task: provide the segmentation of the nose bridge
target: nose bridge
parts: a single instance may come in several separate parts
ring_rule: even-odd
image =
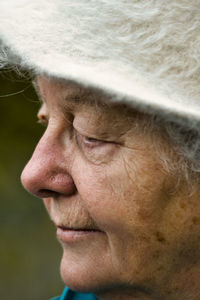
[[[70,172],[70,167],[71,155],[69,152],[70,145],[63,142],[63,138],[61,133],[53,128],[49,127],[45,132],[37,145],[31,158],[25,167],[22,173],[21,179],[22,183],[26,189],[37,196],[41,197],[41,190],[48,190],[53,191],[57,193],[67,193],[72,190],[73,181]]]
[[[45,132],[38,143],[28,164],[34,164],[36,165],[38,169],[47,167],[50,172],[51,168],[49,167],[54,167],[59,165],[59,157],[60,159],[62,154],[61,151],[61,146],[60,148],[61,141],[61,137],[57,134],[56,134],[54,130],[47,128]]]

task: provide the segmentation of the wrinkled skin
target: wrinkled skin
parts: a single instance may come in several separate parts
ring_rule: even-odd
[[[61,274],[64,281],[70,288],[85,292],[94,292],[100,299],[125,300],[132,299],[136,300],[151,299],[170,300],[185,299],[200,299],[200,270],[199,266],[200,258],[200,218],[200,203],[198,195],[199,187],[193,194],[189,194],[187,186],[181,178],[177,189],[177,175],[165,172],[152,142],[150,134],[134,124],[136,118],[136,112],[127,110],[124,105],[93,105],[90,101],[95,99],[101,103],[101,97],[85,88],[80,88],[76,84],[61,82],[43,77],[38,77],[37,81],[38,87],[43,103],[38,115],[41,121],[47,123],[47,128],[22,174],[22,182],[26,189],[38,197],[42,198],[52,221],[58,226],[78,230],[80,236],[76,235],[71,241],[61,241],[63,252],[61,267]],[[163,149],[168,149],[168,144],[158,136],[158,141]],[[90,233],[81,235],[87,228]]]

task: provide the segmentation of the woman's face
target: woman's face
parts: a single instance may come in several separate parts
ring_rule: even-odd
[[[40,76],[37,81],[39,90],[43,101],[39,114],[39,119],[43,122],[47,123],[47,127],[32,156],[22,174],[22,182],[26,189],[37,196],[44,199],[44,203],[52,220],[58,228],[57,235],[63,247],[63,255],[61,265],[62,278],[67,285],[75,290],[96,292],[100,296],[107,293],[116,293],[118,289],[138,294],[164,293],[166,284],[172,288],[171,280],[183,273],[183,268],[199,258],[199,253],[195,250],[199,243],[200,232],[197,225],[199,220],[199,206],[196,197],[189,197],[181,183],[176,190],[177,179],[175,174],[171,175],[165,171],[155,149],[150,135],[147,130],[142,130],[142,125],[138,126],[143,119],[134,112],[127,112],[125,106],[121,105],[92,104],[91,100],[95,95],[91,92],[74,84],[56,82]],[[168,146],[158,135],[157,140],[162,148],[168,151]]]

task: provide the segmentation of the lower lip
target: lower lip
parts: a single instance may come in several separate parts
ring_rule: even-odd
[[[102,232],[101,231],[93,230],[95,231],[89,230],[79,230],[67,229],[63,229],[58,227],[57,230],[57,238],[61,241],[65,243],[75,242],[76,241],[85,239],[94,237],[94,236],[98,234],[102,234]]]

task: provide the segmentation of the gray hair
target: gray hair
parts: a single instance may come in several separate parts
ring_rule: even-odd
[[[187,126],[182,124],[177,123],[174,121],[168,121],[167,119],[156,117],[153,122],[153,127],[158,126],[158,131],[163,132],[169,143],[172,153],[176,154],[175,160],[171,161],[169,157],[164,155],[164,152],[158,150],[157,152],[161,159],[165,170],[173,172],[174,171],[179,174],[183,176],[189,184],[189,185],[193,182],[199,183],[200,178],[200,132],[197,126],[187,124]]]

